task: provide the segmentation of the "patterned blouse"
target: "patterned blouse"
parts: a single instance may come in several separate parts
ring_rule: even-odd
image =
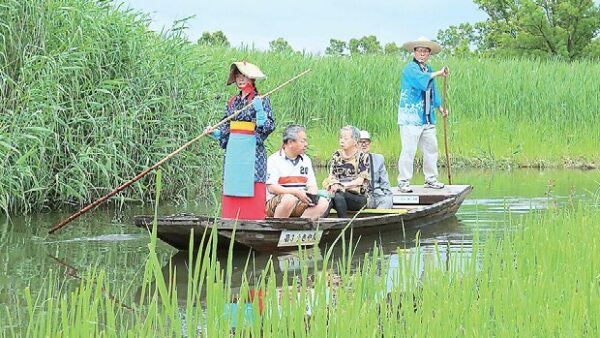
[[[364,180],[361,186],[349,189],[347,191],[363,195],[368,191],[371,166],[368,154],[358,151],[352,157],[348,158],[344,157],[343,150],[339,149],[333,153],[330,164],[329,177],[326,179],[327,183],[325,187],[326,188],[336,183],[349,182],[361,176]]]
[[[256,141],[255,182],[266,182],[266,169],[267,157],[264,143],[271,132],[273,132],[276,126],[272,112],[269,97],[263,98],[263,107],[267,115],[267,120],[263,126],[257,127],[255,131]],[[247,97],[242,99],[241,93],[232,98],[227,105],[225,110],[224,119],[231,115],[236,111],[252,102]],[[231,121],[239,121],[256,122],[256,112],[253,106],[235,116]],[[230,130],[230,122],[225,123],[218,128],[222,133],[219,140],[221,148],[226,149],[229,138]],[[256,91],[254,95],[260,95]]]

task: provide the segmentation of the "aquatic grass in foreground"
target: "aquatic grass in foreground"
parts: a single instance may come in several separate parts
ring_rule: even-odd
[[[471,336],[597,336],[600,332],[600,250],[598,240],[589,234],[600,232],[600,212],[595,201],[572,206],[535,212],[523,217],[512,217],[502,238],[488,238],[484,244],[474,244],[449,256],[443,245],[428,249],[418,246],[410,251],[398,249],[395,255],[383,256],[377,247],[361,258],[356,266],[351,266],[352,242],[340,243],[349,247],[341,257],[325,257],[322,263],[306,259],[306,252],[300,254],[303,264],[295,278],[288,278],[293,272],[285,273],[281,281],[276,279],[272,264],[263,270],[258,281],[245,280],[239,285],[230,285],[231,262],[222,267],[215,254],[216,232],[203,234],[207,249],[196,254],[190,252],[185,303],[179,301],[174,270],[164,275],[156,255],[156,232],[153,228],[139,300],[132,312],[120,306],[100,291],[111,289],[100,270],[89,272],[81,282],[74,286],[51,275],[44,290],[26,290],[17,300],[15,308],[8,310],[3,334],[33,336],[228,336],[235,323],[235,336],[305,336],[309,337],[338,336]],[[26,304],[26,314],[18,314],[18,308]],[[156,180],[160,188],[160,174]]]

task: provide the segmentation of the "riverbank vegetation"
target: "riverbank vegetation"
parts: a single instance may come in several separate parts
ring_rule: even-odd
[[[433,68],[449,65],[451,72],[448,87],[448,103],[451,114],[448,119],[449,142],[454,163],[458,165],[489,167],[563,167],[596,167],[600,158],[600,152],[595,145],[600,136],[596,106],[600,99],[600,80],[588,74],[600,71],[600,64],[592,61],[561,62],[520,59],[465,59],[451,57],[432,59]],[[338,146],[338,130],[345,125],[350,124],[370,131],[374,139],[374,151],[382,153],[391,161],[397,160],[400,149],[398,128],[396,124],[400,74],[404,65],[410,60],[387,55],[366,55],[352,58],[344,57],[318,57],[296,53],[286,54],[214,48],[206,51],[215,59],[248,59],[261,65],[270,76],[262,87],[270,88],[294,74],[310,68],[311,72],[294,87],[274,95],[273,100],[280,126],[294,122],[308,125],[311,153],[318,163],[326,161]],[[443,131],[439,120],[439,145],[443,144]],[[442,93],[443,82],[438,80],[437,85]]]
[[[348,124],[369,130],[374,138],[373,150],[385,155],[390,164],[395,162],[400,150],[396,121],[400,71],[409,59],[392,55],[320,56],[291,52],[263,52],[250,49],[191,43],[184,36],[183,23],[176,23],[171,31],[160,34],[148,30],[148,17],[108,2],[77,0],[7,1],[0,9],[0,67],[2,75],[0,106],[0,207],[4,214],[46,211],[70,206],[79,207],[107,193],[202,132],[205,126],[219,121],[225,101],[235,92],[223,84],[231,61],[242,59],[259,64],[269,78],[258,86],[264,92],[309,67],[312,72],[272,97],[278,129],[268,140],[269,151],[279,148],[281,131],[288,123],[301,123],[309,126],[310,152],[317,164],[324,164],[338,145],[338,129]],[[449,64],[452,74],[449,81],[448,99],[451,114],[448,120],[450,150],[454,165],[486,167],[569,167],[596,168],[600,159],[597,105],[599,101],[600,83],[592,74],[600,73],[600,63],[585,60],[569,62],[548,60],[465,58],[449,57],[432,59],[434,68]],[[164,165],[166,198],[191,198],[199,191],[218,191],[221,150],[207,140],[202,140]],[[151,179],[143,179],[113,199],[120,202],[149,200],[153,192]],[[438,132],[441,150],[442,132]]]
[[[300,256],[299,270],[289,272],[276,279],[272,265],[267,265],[256,282],[245,278],[240,285],[232,285],[230,260],[222,264],[210,250],[195,256],[190,253],[187,273],[179,274],[159,262],[156,251],[156,231],[152,233],[143,274],[131,282],[116,285],[108,282],[102,269],[85,272],[80,279],[72,279],[72,269],[65,269],[70,277],[62,274],[62,267],[51,273],[44,288],[37,290],[28,287],[22,292],[9,295],[12,306],[1,308],[3,335],[20,336],[208,336],[228,336],[235,325],[237,336],[305,336],[309,337],[394,335],[423,336],[459,335],[494,336],[597,336],[600,332],[600,262],[597,258],[598,242],[588,234],[600,232],[600,214],[597,195],[592,200],[556,208],[549,199],[548,208],[524,216],[508,215],[503,236],[478,238],[460,250],[447,251],[444,243],[409,249],[398,248],[395,254],[383,256],[377,248],[353,260],[350,249],[335,258],[324,250],[322,262]],[[204,240],[210,242],[217,237],[207,233]],[[184,274],[183,288],[175,279]],[[352,248],[352,242],[340,242],[336,244]],[[247,270],[253,269],[249,260]]]
[[[195,136],[201,133],[211,113],[222,109],[215,106],[215,88],[223,81],[216,70],[224,68],[192,47],[176,30],[166,34],[158,34],[147,29],[148,19],[141,15],[115,7],[109,2],[74,0],[17,1],[7,0],[0,7],[0,67],[2,75],[0,105],[0,207],[4,213],[42,211],[70,204],[80,205],[107,193]],[[201,187],[214,176],[205,164],[216,161],[214,152],[204,152],[198,143],[165,165],[167,186],[164,193],[174,199],[189,186]],[[151,197],[153,183],[149,180],[141,180],[121,195],[120,200],[144,200]]]

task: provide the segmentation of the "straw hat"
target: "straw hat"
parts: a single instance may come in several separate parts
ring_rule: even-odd
[[[239,62],[235,62],[231,64],[230,69],[229,77],[226,84],[229,85],[235,82],[236,69],[242,74],[250,79],[257,80],[264,80],[266,77],[264,73],[255,65],[251,63],[244,61]]]
[[[422,47],[430,49],[431,53],[431,55],[434,55],[438,53],[442,50],[442,46],[436,42],[432,41],[427,38],[422,36],[416,40],[412,41],[405,42],[403,45],[403,48],[410,52],[413,52],[415,48],[420,47]]]
[[[363,130],[361,131],[360,132],[360,139],[369,139],[370,141],[371,137],[370,139],[370,135],[367,130]]]

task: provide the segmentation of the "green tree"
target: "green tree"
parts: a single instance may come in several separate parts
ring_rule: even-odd
[[[399,55],[401,51],[401,49],[396,43],[392,42],[388,43],[384,46],[384,53],[390,55]]]
[[[348,50],[348,46],[346,42],[341,40],[334,39],[330,39],[330,45],[326,48],[325,53],[326,55],[330,55],[339,56],[346,54]]]
[[[600,6],[592,0],[473,0],[477,5],[489,15],[483,39],[488,46],[494,49],[495,54],[520,55],[555,56],[572,60],[584,56],[584,51],[600,31]]]
[[[203,32],[202,36],[196,41],[200,45],[212,46],[216,46],[229,47],[230,45],[229,41],[225,35],[222,31],[217,31],[213,33],[207,32]]]
[[[452,25],[447,29],[438,31],[437,38],[436,40],[444,47],[443,52],[453,55],[460,56],[470,56],[472,53],[477,51],[476,45],[478,40],[478,35],[475,27],[469,23],[462,23],[457,26]]]
[[[374,35],[368,35],[370,36],[365,36],[359,39],[354,39],[354,38],[349,41],[349,47],[351,54],[381,54],[383,50],[380,43]]]
[[[583,52],[585,57],[592,59],[595,59],[600,60],[600,37],[597,37],[585,48]]]
[[[275,40],[269,42],[269,51],[277,53],[293,53],[293,49],[292,48],[286,40],[280,37]]]

